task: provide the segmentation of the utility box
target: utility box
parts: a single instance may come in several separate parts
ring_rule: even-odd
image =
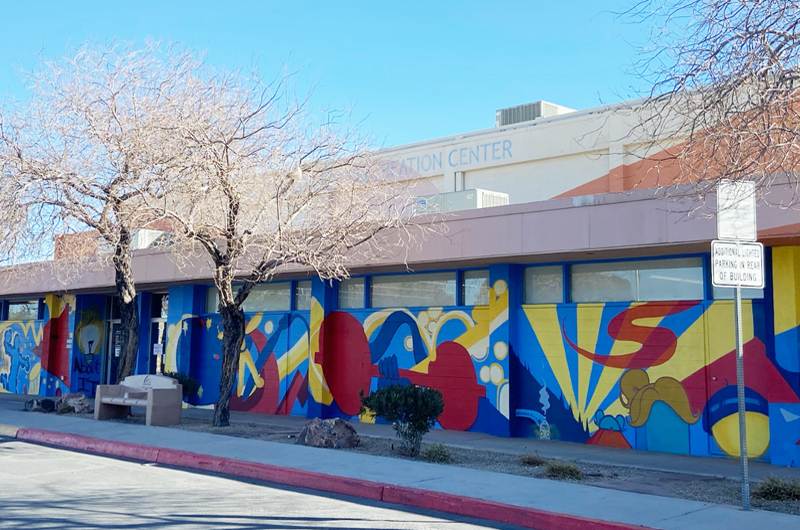
[[[509,205],[509,195],[505,193],[481,189],[469,189],[460,191],[417,197],[413,206],[413,215],[418,215],[443,212],[449,212],[482,208]]]

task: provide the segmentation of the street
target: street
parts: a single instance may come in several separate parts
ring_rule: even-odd
[[[30,444],[0,436],[0,528],[49,529],[167,528],[172,529],[257,529],[332,528],[355,529],[448,529],[515,528],[501,525],[491,526],[477,525],[456,516],[443,519],[417,512],[395,510],[367,502],[355,502],[320,494],[312,494],[217,476],[79,453]]]

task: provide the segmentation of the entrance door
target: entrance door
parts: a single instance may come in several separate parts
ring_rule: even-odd
[[[166,349],[166,331],[167,323],[166,319],[152,319],[151,322],[149,366],[148,373],[155,374],[163,374],[165,370],[164,364]]]

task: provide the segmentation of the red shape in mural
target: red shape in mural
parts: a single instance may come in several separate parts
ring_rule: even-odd
[[[594,433],[585,443],[591,445],[629,449],[633,449],[622,432],[604,429],[600,429]]]
[[[265,413],[266,414],[276,414],[280,399],[280,378],[276,359],[274,354],[271,353],[265,362],[260,372],[260,374],[264,381],[263,387],[256,389],[250,396],[238,396],[234,394],[231,398],[231,410]]]
[[[771,361],[767,358],[765,345],[758,338],[753,338],[744,345],[744,364],[745,382],[747,387],[757,392],[770,403],[800,403],[798,397]],[[702,411],[708,398],[729,385],[735,385],[737,380],[736,371],[736,351],[732,350],[720,358],[683,379],[682,384],[686,391],[694,411],[698,412]]]
[[[584,349],[573,343],[567,335],[562,321],[561,329],[563,337],[573,350],[594,362],[609,367],[624,369],[641,369],[664,364],[675,354],[677,343],[677,335],[668,328],[659,326],[651,327],[637,325],[633,322],[641,319],[660,318],[685,311],[699,304],[699,302],[677,302],[673,303],[651,302],[622,311],[610,321],[607,330],[609,336],[616,341],[627,341],[641,344],[641,348],[634,353],[619,355],[600,355]]]
[[[70,375],[69,352],[67,345],[67,339],[69,335],[69,305],[65,305],[64,309],[58,317],[49,319],[44,327],[40,353],[42,369],[60,380],[68,387],[70,386]]]
[[[301,405],[304,405],[307,398],[307,381],[305,376],[301,375],[300,371],[296,371],[288,388],[286,393],[278,406],[278,413],[281,414],[287,415],[291,413],[293,405],[297,399],[300,401]]]
[[[323,355],[315,360],[323,366],[326,382],[340,410],[347,415],[353,416],[359,413],[361,406],[359,393],[368,394],[372,377],[380,377],[379,368],[371,363],[370,344],[359,321],[350,314],[342,312],[331,312],[323,322],[321,332],[324,343]],[[436,360],[429,364],[427,373],[398,369],[398,378],[406,378],[416,385],[437,389],[443,394],[445,409],[438,421],[446,429],[467,430],[477,418],[479,399],[485,396],[485,388],[477,382],[476,372],[468,351],[458,343],[446,341],[436,346]],[[335,329],[336,333],[324,333],[326,329]]]

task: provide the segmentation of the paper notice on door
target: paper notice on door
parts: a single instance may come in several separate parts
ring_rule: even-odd
[[[163,350],[163,344],[154,344],[153,347],[153,355],[161,355],[164,353]]]

